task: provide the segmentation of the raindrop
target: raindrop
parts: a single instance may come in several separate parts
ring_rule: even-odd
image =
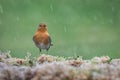
[[[103,21],[100,23],[105,24],[105,22]]]
[[[77,58],[77,47],[74,47],[73,50],[75,58],[76,56]]]
[[[77,51],[77,47],[74,47],[73,51],[74,50],[75,53]]]
[[[113,24],[113,20],[111,19],[108,21],[112,24]]]
[[[115,10],[115,8],[113,6],[112,9],[113,13]]]
[[[53,11],[53,5],[51,3],[50,7],[52,13]]]
[[[120,15],[117,17],[120,18]]]
[[[66,27],[65,25],[64,30],[64,32],[67,32]]]
[[[14,37],[14,41],[18,40],[16,39],[18,38]]]
[[[4,14],[3,13],[3,9],[1,5],[0,6],[0,13]]]
[[[0,19],[0,24],[1,26],[2,22]]]
[[[97,16],[94,16],[93,19],[96,20],[98,19]]]
[[[18,22],[20,19],[18,15],[16,19],[17,19]]]

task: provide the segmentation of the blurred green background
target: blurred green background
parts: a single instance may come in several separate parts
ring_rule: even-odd
[[[6,51],[10,50],[12,56],[20,57],[24,57],[28,51],[29,52],[34,56],[37,56],[39,53],[39,51],[34,44],[32,40],[32,38],[37,29],[39,23],[44,22],[48,25],[48,29],[52,39],[54,46],[50,47],[49,54],[53,55],[64,56],[72,56],[79,55],[84,57],[82,58],[91,58],[95,56],[101,56],[108,55],[111,57],[116,58],[120,58],[120,0],[0,0],[0,50],[2,51]],[[46,54],[46,51],[41,52]]]

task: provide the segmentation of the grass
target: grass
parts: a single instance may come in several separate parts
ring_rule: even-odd
[[[30,52],[32,56],[35,56],[39,54],[39,51],[35,46],[32,41],[32,37],[36,31],[37,27],[40,22],[44,22],[47,23],[49,32],[51,36],[54,46],[50,49],[49,53],[52,55],[59,56],[65,56],[67,57],[76,55],[83,56],[83,58],[88,59],[89,59],[95,56],[101,56],[108,55],[114,58],[119,58],[120,56],[119,52],[120,42],[120,38],[119,33],[120,35],[120,29],[119,24],[120,18],[119,13],[120,15],[119,9],[120,5],[119,4],[119,0],[110,1],[106,0],[74,0],[76,1],[70,0],[65,0],[67,1],[62,0],[59,2],[54,0],[50,1],[44,0],[33,0],[35,1],[29,0],[23,0],[19,1],[13,0],[0,0],[0,49],[1,51],[5,51],[9,50],[11,51],[11,55],[15,57],[19,57],[23,58],[26,54],[26,52]]]

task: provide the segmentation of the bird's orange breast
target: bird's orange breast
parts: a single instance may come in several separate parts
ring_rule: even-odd
[[[33,38],[34,41],[36,45],[40,45],[38,44],[43,43],[45,45],[47,45],[49,42],[48,38],[49,40],[49,34],[46,32],[42,33],[44,32],[36,32],[36,33]]]

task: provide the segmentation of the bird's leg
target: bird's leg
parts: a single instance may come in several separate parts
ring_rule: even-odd
[[[40,53],[41,51],[41,49],[39,48]]]
[[[50,49],[46,49],[47,53],[48,54],[49,54],[48,51]]]

